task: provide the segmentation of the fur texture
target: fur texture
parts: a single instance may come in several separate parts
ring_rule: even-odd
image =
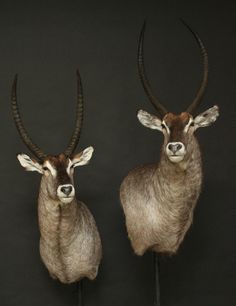
[[[39,198],[38,212],[40,231],[41,235],[40,242],[40,253],[43,261],[49,271],[51,276],[58,279],[63,283],[69,283],[77,281],[84,277],[86,277],[92,280],[97,276],[98,268],[102,256],[101,243],[97,228],[93,216],[87,208],[84,203],[80,202],[75,199],[69,204],[63,204],[58,201],[48,200],[48,196],[46,190],[43,179],[42,180]]]
[[[155,116],[142,111],[138,112],[138,117],[142,124],[153,129],[162,130],[164,136],[164,140],[159,163],[140,166],[130,172],[121,184],[120,193],[120,199],[125,214],[127,231],[133,248],[137,255],[143,255],[145,251],[152,250],[156,252],[172,254],[176,253],[184,237],[192,222],[194,207],[195,207],[200,193],[202,182],[202,174],[201,155],[197,140],[194,135],[194,131],[199,127],[198,122],[200,117],[206,124],[201,126],[207,126],[214,122],[218,116],[218,106],[214,107],[193,119],[191,115],[187,113],[183,113],[179,115],[168,113],[162,121]],[[177,141],[185,147],[185,151],[181,158],[181,161],[173,162],[173,155],[168,155],[167,146]]]
[[[48,156],[44,161],[42,165],[25,154],[17,155],[22,166],[29,171],[36,171],[42,174],[38,203],[38,213],[40,233],[40,251],[41,257],[49,272],[52,277],[59,280],[63,283],[70,283],[78,281],[82,278],[86,277],[92,280],[97,276],[98,269],[102,255],[102,248],[100,238],[94,218],[84,203],[77,201],[75,197],[73,176],[74,172],[74,167],[84,165],[88,163],[93,153],[93,148],[89,147],[82,152],[76,155],[71,160],[63,154],[56,156]],[[70,191],[65,190],[69,185]]]

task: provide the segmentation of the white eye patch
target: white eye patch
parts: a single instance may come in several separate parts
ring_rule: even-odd
[[[48,170],[49,171],[50,171],[53,177],[56,177],[57,173],[56,169],[51,165],[49,161],[46,161],[43,165],[43,170],[46,171],[45,173],[46,175]]]
[[[74,170],[74,165],[70,159],[69,158],[69,162],[66,170],[69,176],[71,174],[71,170]]]
[[[184,128],[184,133],[187,133],[189,129],[189,127],[190,127],[193,122],[194,124],[193,118],[190,117],[189,121],[185,127]]]
[[[162,125],[165,129],[168,134],[170,134],[170,130],[165,121],[163,119],[162,124]]]

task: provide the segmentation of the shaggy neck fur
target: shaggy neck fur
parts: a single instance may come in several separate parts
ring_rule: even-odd
[[[64,283],[71,283],[79,280],[85,276],[92,280],[96,277],[102,254],[101,242],[94,218],[84,203],[77,201],[75,197],[70,203],[64,204],[57,198],[54,199],[49,196],[48,183],[46,179],[42,177],[39,195],[38,206],[38,213],[40,232],[40,251],[41,257],[52,277],[58,279]]]
[[[193,213],[200,191],[202,179],[201,160],[201,156],[197,140],[194,137],[188,144],[188,149],[185,158],[179,163],[172,163],[164,152],[165,144],[163,147],[159,164],[151,164],[138,167],[130,172],[121,185],[120,196],[126,219],[126,224],[129,236],[134,250],[137,255],[142,255],[147,249],[151,249],[157,252],[163,252],[171,254],[176,252],[186,233],[192,221]]]
[[[78,215],[77,210],[79,209],[76,198],[73,199],[71,203],[65,204],[59,200],[50,198],[47,191],[47,184],[42,177],[40,192],[39,193],[39,203],[38,210],[40,230],[42,238],[51,246],[60,248],[65,246],[63,245],[66,241],[66,244],[70,244],[74,237],[75,229],[77,225],[78,221]]]

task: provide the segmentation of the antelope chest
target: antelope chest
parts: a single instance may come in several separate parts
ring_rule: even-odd
[[[40,251],[41,257],[51,276],[58,279],[64,283],[69,283],[77,281],[83,277],[87,277],[92,280],[96,277],[102,254],[100,237],[94,220],[92,215],[83,203],[80,203],[81,206],[75,205],[76,209],[72,212],[62,212],[60,207],[52,211],[48,212],[46,205],[43,202],[39,207],[39,221],[41,237],[40,240]]]
[[[58,278],[64,282],[68,282],[70,278],[68,267],[70,271],[70,260],[72,263],[73,260],[71,252],[71,242],[74,238],[73,231],[70,231],[70,226],[63,218],[60,208],[50,211],[49,212],[45,206],[39,208],[39,221],[41,237],[40,240],[40,254],[43,261],[50,273],[53,278]]]
[[[147,249],[153,249],[159,252],[174,252],[176,251],[192,221],[193,210],[196,204],[200,191],[202,178],[201,177],[201,170],[200,166],[188,171],[177,178],[173,178],[169,180],[163,179],[163,175],[158,176],[158,172],[149,166],[144,168],[140,171],[135,170],[128,175],[122,184],[121,189],[121,202],[125,213],[127,229],[133,248],[138,255],[142,255]]]

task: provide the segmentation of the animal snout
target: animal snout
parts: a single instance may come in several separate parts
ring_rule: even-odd
[[[173,143],[169,143],[167,146],[168,150],[172,152],[174,154],[175,154],[179,151],[183,150],[184,149],[184,145],[180,142],[171,142]]]
[[[61,192],[68,196],[71,192],[72,190],[72,186],[62,186],[61,188]]]
[[[179,142],[171,142],[166,145],[166,153],[171,162],[177,163],[183,160],[186,153],[185,145],[183,143]]]
[[[73,196],[74,194],[74,189],[73,185],[69,184],[65,184],[67,185],[60,185],[58,188],[58,194],[60,197],[64,197],[67,196],[65,197]]]

